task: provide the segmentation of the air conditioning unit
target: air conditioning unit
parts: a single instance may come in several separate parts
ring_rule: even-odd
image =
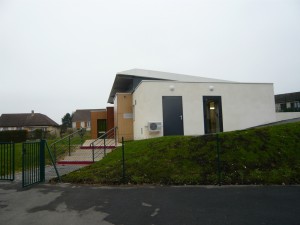
[[[162,126],[162,122],[148,122],[148,128],[149,132],[156,132],[160,131]]]

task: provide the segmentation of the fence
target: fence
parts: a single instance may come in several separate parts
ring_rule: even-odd
[[[85,149],[85,146],[83,146],[84,140],[87,139],[88,132],[86,132],[83,128],[76,131],[50,144],[49,145],[49,152],[53,157],[53,163],[57,167],[51,166],[46,167],[48,179],[51,179],[57,177],[59,181],[61,175],[69,173],[73,171],[81,168],[91,163],[92,163],[92,149]]]
[[[42,141],[27,142],[23,143],[22,152],[22,186],[25,187],[29,186],[36,183],[44,182],[45,180],[45,140],[40,140]]]
[[[83,143],[83,137],[85,133],[85,131],[83,128],[72,133],[53,143],[49,146],[50,150],[53,152],[54,162],[57,163],[58,161],[66,156],[71,156],[71,154],[76,148],[80,147]]]
[[[92,161],[94,162],[104,157],[109,152],[116,147],[117,147],[117,134],[116,136],[117,127],[114,127],[102,135],[92,142],[90,143],[90,147],[92,150]]]
[[[13,143],[4,142],[0,142],[0,180],[8,180],[13,181],[15,178],[15,144]]]
[[[0,142],[0,180],[9,180],[11,181],[15,180],[15,170],[20,171],[22,176],[22,187],[27,187],[33,184],[42,182],[46,181],[46,168],[53,167],[55,175],[54,173],[52,177],[47,176],[47,178],[58,177],[58,181],[60,178],[56,166],[54,162],[52,154],[47,145],[46,140],[38,140],[34,141],[27,141],[18,145],[12,142]],[[46,157],[46,150],[48,150],[49,156]],[[48,163],[46,167],[46,165],[46,158]],[[19,181],[19,178],[16,180]]]

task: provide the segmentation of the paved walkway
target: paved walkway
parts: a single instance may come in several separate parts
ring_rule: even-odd
[[[84,167],[88,165],[56,165],[59,172],[60,177],[61,176],[69,173]],[[48,183],[52,178],[56,178],[57,176],[56,172],[53,165],[47,165],[45,168],[45,183]],[[15,179],[13,182],[7,181],[7,183],[11,183],[13,184],[20,185],[21,187],[22,179],[22,172],[17,172],[15,175]]]
[[[59,161],[59,164],[74,162],[75,165],[77,163],[75,162],[82,163],[86,162],[89,163],[101,160],[105,155],[111,152],[115,146],[115,140],[113,139],[107,139],[106,142],[106,148],[104,148],[104,141],[105,140],[101,139],[95,143],[95,147],[93,150],[90,146],[90,144],[95,140],[86,140],[83,144],[82,146],[78,146],[75,150],[71,152],[70,156],[68,155]],[[114,147],[113,148],[109,148],[112,147]]]
[[[59,164],[56,164],[56,167],[60,176],[62,176],[69,173],[82,168],[89,165],[93,160],[93,156],[92,149],[80,149],[80,147],[79,146],[76,150],[71,153],[71,156],[67,156],[63,159],[59,161]],[[45,168],[45,182],[48,183],[52,178],[56,178],[57,176],[55,169],[53,165],[47,165]],[[114,149],[94,149],[94,161],[98,161],[102,159],[104,155],[109,153]],[[15,180],[11,183],[21,186],[22,180],[22,172],[17,172],[15,175]],[[85,146],[89,146],[90,144],[93,140],[88,140],[82,145]],[[83,162],[87,162],[86,164]]]
[[[75,165],[77,161],[78,162],[84,162],[84,161],[88,162],[97,161],[101,160],[104,156],[106,154],[111,152],[113,150],[111,149],[105,149],[107,150],[101,149],[94,149],[94,153],[93,151],[92,149],[83,149],[77,148],[76,150],[72,152],[70,156],[66,156],[61,160],[58,162],[61,164],[70,162],[74,162]],[[94,158],[93,155],[93,153],[94,154]]]
[[[115,146],[115,139],[105,139],[105,141],[106,145],[111,146]],[[104,139],[100,139],[98,140],[93,144],[96,146],[104,146]],[[87,140],[83,143],[82,147],[83,146],[89,147],[91,143],[95,141],[95,139],[89,139],[91,140]],[[121,143],[117,143],[117,147],[122,145]]]
[[[60,160],[58,165],[56,163],[56,167],[60,176],[62,176],[69,173],[77,170],[89,165],[93,162],[93,150],[91,149],[81,149],[79,146],[76,150],[71,153],[71,156],[65,156],[64,159]],[[56,178],[57,174],[53,165],[47,165],[45,168],[45,182],[48,183],[52,178]],[[107,149],[94,149],[94,161],[98,161],[102,159],[107,154],[114,150],[109,148]],[[17,172],[15,175],[15,180],[11,183],[21,186],[22,180],[22,172]],[[91,142],[95,140],[88,140],[81,146],[85,147],[89,147]],[[103,144],[103,140],[101,140],[96,144],[99,145]],[[86,164],[83,162],[87,162]]]

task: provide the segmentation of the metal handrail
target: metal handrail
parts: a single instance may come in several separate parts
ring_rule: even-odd
[[[105,137],[110,133],[111,133],[112,130],[114,130],[115,143],[117,139],[116,138],[116,131],[117,127],[115,127],[111,128],[111,129],[100,136],[92,142],[90,143],[90,147],[92,147],[92,145],[95,145],[93,144],[101,139],[107,139]]]
[[[50,156],[50,159],[55,170],[57,177],[59,181],[60,183],[61,181],[60,176],[57,168],[56,165],[55,161],[56,161],[54,158],[50,149],[47,142],[45,142],[46,147]]]
[[[79,134],[81,137],[81,145],[83,144],[82,141],[83,132],[82,134],[81,131],[82,133],[85,129],[84,128],[80,128],[80,129],[60,139],[54,142],[49,146],[51,150],[52,150],[54,154],[54,159],[56,164],[57,156],[57,150],[56,148],[57,144],[58,144],[68,139],[68,145],[67,143],[68,153],[69,157],[71,154],[71,138],[75,135],[79,133],[81,134]]]
[[[84,128],[80,128],[80,129],[62,138],[54,142],[50,145],[50,149],[53,145],[57,144],[57,143],[62,141],[80,132],[83,132],[84,130]]]
[[[90,143],[90,147],[92,147],[92,160],[94,163],[95,159],[95,142],[100,141],[98,140],[103,139],[103,148],[104,156],[106,156],[106,138],[107,140],[106,136],[107,138],[112,132],[113,131],[114,138],[115,144],[115,148],[117,145],[117,137],[116,133],[117,127],[115,127],[111,128],[111,129],[100,136],[92,142]]]

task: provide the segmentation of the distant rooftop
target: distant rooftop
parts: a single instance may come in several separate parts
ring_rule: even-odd
[[[138,85],[142,80],[162,80],[171,81],[194,82],[227,82],[233,82],[231,81],[209,78],[194,76],[180,74],[157,71],[140,69],[133,69],[117,73],[108,99],[108,103],[113,103],[114,98],[116,93],[125,92],[125,93],[132,92]]]
[[[37,126],[59,126],[58,124],[47,116],[43,114],[39,113],[35,113],[33,113],[35,112],[29,113],[9,114],[2,114],[0,118],[0,127],[18,127]]]
[[[72,118],[72,122],[89,121],[91,121],[91,112],[96,111],[103,111],[106,109],[79,109],[75,111]]]
[[[289,102],[300,101],[300,92],[291,92],[293,93],[288,93],[275,95],[275,103],[284,103]]]

